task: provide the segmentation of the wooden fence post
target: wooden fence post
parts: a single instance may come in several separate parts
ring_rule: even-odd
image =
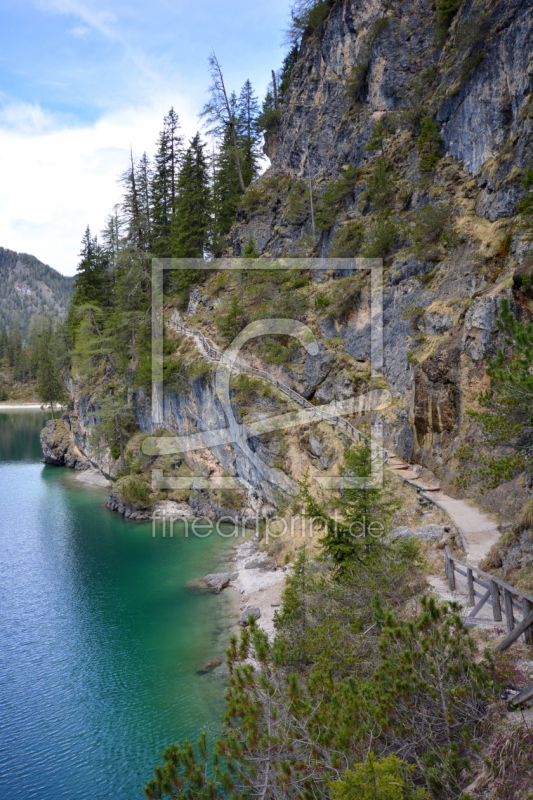
[[[447,554],[448,562],[448,582],[450,591],[455,591],[456,587],[455,572],[455,567],[453,559]]]
[[[533,610],[533,603],[524,597],[522,600],[523,618],[525,619]],[[533,630],[530,625],[524,632],[524,638],[527,645],[533,646]]]
[[[500,600],[499,587],[497,583],[493,580],[490,581],[491,597],[493,615],[493,619],[496,621],[502,621],[502,613]]]
[[[513,610],[512,595],[507,588],[503,590],[504,596],[505,612],[506,618],[507,628],[509,632],[513,631],[515,624],[514,614]]]
[[[475,602],[475,594],[474,587],[473,572],[472,568],[468,567],[467,570],[468,597],[468,607],[474,607],[476,603]]]

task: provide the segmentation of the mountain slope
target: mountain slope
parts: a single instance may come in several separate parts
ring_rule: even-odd
[[[240,256],[251,237],[258,251],[267,256],[383,257],[385,265],[384,320],[384,374],[396,403],[386,418],[386,445],[393,451],[433,471],[449,491],[457,491],[458,451],[479,438],[469,415],[481,388],[487,385],[486,362],[502,343],[495,322],[503,296],[509,300],[517,316],[530,320],[532,311],[528,289],[533,261],[527,228],[531,220],[519,212],[530,190],[525,180],[533,162],[531,57],[533,34],[533,7],[530,0],[456,2],[446,17],[447,3],[424,0],[332,0],[324,20],[306,33],[276,125],[265,143],[272,167],[246,192],[231,236],[232,254]],[[323,288],[318,324],[326,344],[337,342],[345,353],[359,359],[369,357],[369,287],[360,286],[338,311],[333,289]],[[524,487],[513,484],[482,496],[489,510],[512,514],[528,496]],[[327,401],[334,399],[326,381],[315,392]],[[330,371],[341,384],[342,372],[336,364]]]
[[[35,315],[46,315],[56,319],[62,319],[65,315],[72,295],[73,279],[62,275],[33,256],[23,253],[19,253],[0,247],[0,326],[11,328],[16,322],[21,326],[23,337],[27,333],[31,318]]]

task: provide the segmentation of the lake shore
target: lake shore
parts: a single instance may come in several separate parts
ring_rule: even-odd
[[[276,611],[281,606],[281,600],[286,581],[287,573],[284,569],[247,568],[246,565],[265,555],[258,550],[256,543],[252,540],[238,546],[234,555],[233,570],[239,575],[228,585],[239,593],[239,603],[240,615],[248,608],[258,608],[262,614],[257,621],[257,625],[268,634],[269,638],[273,639],[275,633],[274,618]]]
[[[25,410],[40,410],[47,411],[46,407],[39,403],[0,403],[0,411]]]

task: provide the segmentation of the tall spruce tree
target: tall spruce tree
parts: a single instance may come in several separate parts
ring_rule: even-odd
[[[75,288],[72,301],[73,307],[89,304],[104,306],[108,304],[107,279],[107,262],[105,254],[100,247],[96,237],[92,236],[88,225],[82,240],[82,247],[75,282]]]
[[[236,212],[242,195],[239,176],[235,161],[233,139],[231,132],[228,128],[223,137],[214,161],[213,198],[213,225],[212,248],[215,255],[221,252],[225,245],[224,238],[229,232],[236,216]],[[234,93],[230,99],[231,108],[237,109],[237,99]]]
[[[256,126],[259,114],[259,104],[249,80],[247,80],[241,90],[237,106],[239,128],[238,133],[238,144],[242,153],[242,169],[245,186],[247,186],[257,177],[260,154],[259,146],[261,137]]]
[[[210,223],[210,206],[209,165],[205,153],[205,146],[201,141],[199,132],[191,141],[184,157],[181,171],[178,179],[174,218],[172,228],[171,253],[174,258],[202,258],[208,246]]]
[[[54,417],[54,404],[60,403],[64,400],[65,394],[59,363],[56,338],[53,331],[51,322],[47,321],[44,325],[40,336],[39,349],[39,365],[37,375],[37,383],[36,390],[40,400],[45,404],[50,406],[53,419]]]
[[[166,257],[170,256],[172,219],[173,219],[177,184],[182,157],[182,137],[178,134],[180,129],[178,116],[172,107],[170,112],[164,119],[164,125],[159,137],[151,186],[151,250],[154,255],[161,257]]]

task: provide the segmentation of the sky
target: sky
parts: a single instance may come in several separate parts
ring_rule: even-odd
[[[88,224],[94,234],[102,229],[107,215],[120,198],[118,179],[127,166],[130,146],[137,157],[145,151],[152,156],[164,116],[173,106],[181,118],[182,132],[188,140],[203,126],[198,114],[209,95],[208,55],[213,50],[221,63],[228,87],[237,91],[249,77],[260,100],[264,95],[272,69],[278,69],[285,52],[283,31],[288,18],[291,0],[53,0],[0,0],[0,247],[29,253],[65,274],[75,274],[82,235]]]

